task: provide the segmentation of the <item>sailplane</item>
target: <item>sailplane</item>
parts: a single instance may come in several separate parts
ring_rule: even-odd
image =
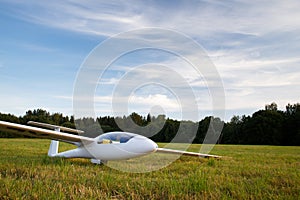
[[[144,136],[138,134],[126,132],[110,132],[102,134],[94,138],[83,136],[81,135],[85,132],[79,130],[43,123],[31,121],[27,122],[31,126],[2,121],[0,121],[0,130],[40,138],[50,139],[51,141],[48,153],[48,157],[78,158],[86,158],[90,159],[92,163],[99,164],[112,160],[123,160],[142,156],[157,152],[186,155],[189,156],[195,156],[207,158],[220,158],[220,156],[215,155],[198,153],[164,148],[159,148],[155,142]],[[58,151],[59,147],[59,142],[65,142],[77,146],[77,148],[61,152]],[[32,127],[37,126],[39,127]]]

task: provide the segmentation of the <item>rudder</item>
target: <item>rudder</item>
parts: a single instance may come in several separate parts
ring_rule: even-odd
[[[55,157],[58,153],[59,141],[53,140],[51,140],[50,146],[48,152],[48,156],[51,157]]]

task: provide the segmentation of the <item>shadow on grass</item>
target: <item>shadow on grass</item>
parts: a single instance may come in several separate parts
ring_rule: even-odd
[[[55,157],[49,157],[45,155],[45,156],[42,157],[42,164],[45,165],[65,166],[71,165],[82,166],[96,166],[100,167],[104,166],[103,164],[97,165],[90,162],[89,159],[84,159],[78,158],[74,159],[70,159]]]

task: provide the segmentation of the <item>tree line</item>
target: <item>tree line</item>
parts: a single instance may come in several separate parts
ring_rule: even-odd
[[[229,122],[224,122],[216,117],[210,116],[206,117],[198,122],[186,121],[180,121],[168,118],[164,115],[152,116],[149,113],[146,117],[134,112],[128,116],[118,117],[104,116],[96,119],[90,118],[74,119],[74,116],[65,116],[60,113],[50,113],[42,109],[30,110],[23,116],[18,117],[11,114],[4,114],[0,113],[0,120],[5,121],[22,124],[27,124],[28,121],[35,121],[64,126],[71,128],[78,128],[84,130],[88,137],[95,137],[106,132],[115,131],[121,131],[136,132],[140,134],[148,136],[156,142],[185,142],[202,143],[210,126],[211,121],[214,121],[213,126],[220,126],[224,125],[218,141],[217,142],[221,144],[238,144],[273,145],[289,145],[300,146],[300,103],[288,104],[285,111],[278,110],[277,103],[273,103],[265,105],[265,109],[257,111],[250,116],[233,116]],[[0,131],[0,137],[25,137],[22,136]],[[179,130],[183,137],[176,138]],[[146,129],[138,129],[143,126]]]

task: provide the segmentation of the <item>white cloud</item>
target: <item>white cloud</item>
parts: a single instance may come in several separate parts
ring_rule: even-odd
[[[181,108],[181,106],[179,102],[174,98],[169,98],[169,97],[165,95],[157,94],[151,95],[151,94],[147,96],[141,96],[133,95],[129,97],[129,103],[128,101],[129,107],[132,107],[132,109],[136,109],[143,112],[144,113],[150,112],[152,107],[158,106],[160,107],[168,113],[176,112],[180,112]]]
[[[134,96],[130,97],[129,102],[130,102],[143,105],[149,106],[153,105],[153,106],[157,105],[161,105],[162,107],[166,107],[170,109],[177,109],[178,107],[178,103],[175,98],[171,99],[165,95],[157,94],[154,95],[149,95],[145,97],[133,95]]]

